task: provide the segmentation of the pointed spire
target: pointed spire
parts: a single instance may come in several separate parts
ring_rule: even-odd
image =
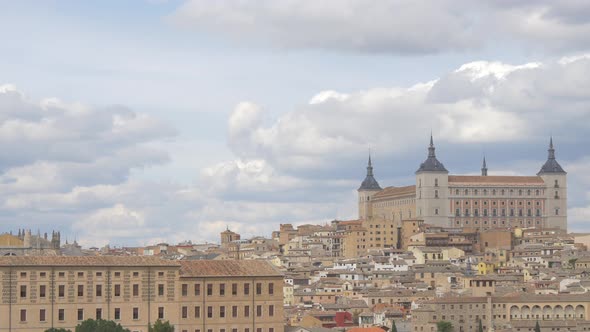
[[[369,153],[367,169],[367,176],[373,176],[373,170],[371,157],[370,153]]]
[[[435,153],[435,148],[433,140],[433,136],[431,132],[430,140],[430,144],[428,148],[428,156],[426,160],[422,163],[416,173],[426,171],[444,172],[448,173],[448,172],[442,163],[437,160]]]
[[[548,151],[548,159],[537,174],[538,175],[546,173],[566,173],[556,160],[555,153],[552,136],[551,135],[550,139]]]
[[[435,147],[433,141],[433,136],[431,132],[430,140],[430,144],[428,150],[429,151],[428,156],[431,157],[435,157]]]
[[[368,163],[366,169],[367,169],[366,176],[364,180],[358,190],[380,190],[382,189],[374,177],[373,170],[372,161],[370,152],[369,151]]]
[[[555,159],[555,150],[553,146],[553,142],[552,137],[551,135],[550,140],[548,152],[548,159]]]
[[[484,155],[482,164],[481,173],[482,176],[487,176],[488,174],[488,169],[487,167],[485,155]]]

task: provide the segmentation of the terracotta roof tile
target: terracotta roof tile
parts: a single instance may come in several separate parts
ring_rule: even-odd
[[[200,260],[196,261],[180,261],[181,267],[181,276],[186,277],[224,276],[233,276],[237,277],[242,276],[282,276],[283,274],[277,269],[269,263],[265,261],[255,260],[225,260],[221,261],[209,260]]]
[[[542,178],[538,176],[471,176],[455,175],[451,175],[447,178],[449,183],[467,183],[490,184],[545,184]]]
[[[415,195],[416,188],[415,184],[410,186],[398,187],[387,187],[384,189],[380,191],[373,196],[373,199],[377,199],[383,197],[394,196],[411,195]]]
[[[163,259],[157,257],[143,256],[5,256],[0,258],[0,266],[168,266],[177,267],[181,265],[177,262]]]

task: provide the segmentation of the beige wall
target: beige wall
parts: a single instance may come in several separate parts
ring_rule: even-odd
[[[180,268],[175,266],[132,267],[48,266],[44,267],[0,267],[0,292],[2,299],[0,306],[0,331],[20,331],[25,332],[42,331],[51,327],[73,329],[79,324],[78,313],[80,309],[82,320],[90,318],[96,319],[97,308],[102,310],[102,318],[114,320],[132,331],[147,331],[148,323],[157,320],[160,313],[175,326],[177,332],[202,332],[239,331],[261,332],[280,331],[283,325],[283,277],[234,277],[186,278],[180,276]],[[207,317],[208,306],[213,309],[212,318]],[[232,284],[237,284],[237,293],[232,295]],[[249,294],[244,293],[244,284],[249,284]],[[207,286],[212,285],[212,295],[207,295]],[[195,316],[195,307],[200,307],[200,317]],[[45,321],[40,321],[41,310],[45,311]],[[100,296],[96,295],[99,284],[103,288]],[[237,316],[233,317],[233,306],[237,306]],[[199,285],[201,293],[195,293],[195,285]],[[221,284],[225,288],[224,295],[220,294]],[[249,312],[248,318],[244,313],[247,305]],[[222,306],[226,317],[220,317]],[[260,284],[260,294],[257,294],[257,284]],[[45,297],[40,293],[45,285]],[[272,295],[268,288],[272,283]],[[63,285],[63,297],[59,291]],[[134,295],[134,284],[138,291]],[[183,284],[187,291],[183,294]],[[260,305],[260,315],[256,312]],[[117,320],[116,311],[121,316]],[[133,317],[135,310],[138,317]],[[63,309],[63,317],[59,314]],[[186,317],[182,316],[186,309]],[[79,286],[82,293],[78,294]],[[21,298],[21,285],[23,293]]]

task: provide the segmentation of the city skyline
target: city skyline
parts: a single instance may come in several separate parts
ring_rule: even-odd
[[[568,230],[590,232],[590,172],[589,138],[590,100],[589,5],[573,2],[501,5],[496,0],[477,4],[443,1],[432,7],[421,1],[406,3],[408,12],[402,17],[394,9],[396,2],[385,1],[370,8],[357,1],[327,2],[315,6],[305,1],[274,6],[266,1],[240,6],[231,2],[208,7],[202,1],[145,1],[86,3],[63,1],[41,3],[26,1],[7,4],[0,14],[0,27],[15,34],[0,45],[3,60],[0,64],[0,141],[3,151],[0,194],[3,202],[0,214],[4,232],[21,228],[44,231],[62,230],[62,240],[76,238],[83,246],[142,245],[159,242],[215,241],[226,225],[245,236],[267,235],[281,223],[324,223],[334,219],[353,219],[357,216],[356,190],[364,177],[369,147],[379,184],[400,186],[413,182],[415,170],[424,158],[431,130],[435,138],[438,157],[452,174],[478,174],[485,154],[490,175],[534,175],[545,160],[549,136],[553,136],[559,162],[568,173]]]

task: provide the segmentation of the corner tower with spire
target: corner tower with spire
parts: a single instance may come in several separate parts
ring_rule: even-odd
[[[370,153],[369,155],[366,176],[357,191],[358,193],[358,205],[359,219],[366,220],[372,217],[372,210],[371,199],[374,194],[382,190],[376,179],[374,178],[372,162]]]
[[[421,163],[416,173],[416,215],[418,219],[423,219],[425,223],[440,226],[449,226],[450,218],[448,202],[448,171],[443,164],[436,157],[434,141],[431,133],[427,157],[425,161]]]
[[[547,160],[543,165],[537,175],[541,177],[545,184],[545,188],[544,192],[546,200],[546,206],[545,210],[546,216],[546,227],[553,228],[567,229],[567,174],[557,161],[555,155],[555,151],[552,137],[550,137]]]
[[[485,157],[484,155],[483,159],[481,171],[481,176],[488,176],[488,170]]]

